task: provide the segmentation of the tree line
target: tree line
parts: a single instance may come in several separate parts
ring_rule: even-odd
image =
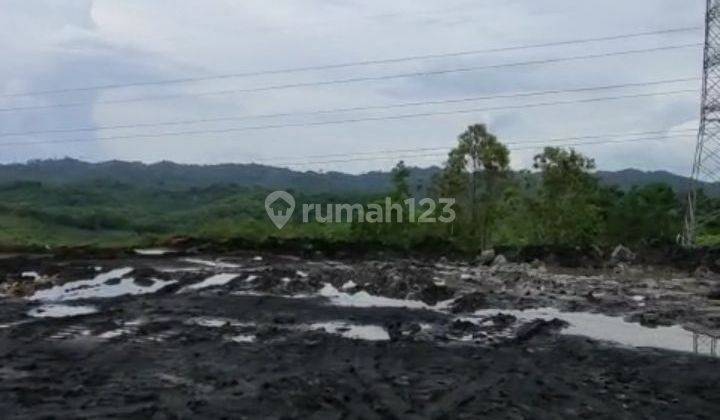
[[[485,249],[495,246],[529,246],[533,245],[570,246],[614,245],[621,243],[628,245],[655,246],[675,243],[681,230],[684,201],[669,185],[652,184],[623,191],[616,187],[602,185],[594,175],[595,161],[571,148],[547,147],[534,157],[532,170],[512,171],[510,167],[510,150],[481,123],[469,127],[459,136],[457,144],[450,152],[442,170],[432,182],[429,195],[435,198],[450,197],[455,199],[456,220],[451,223],[422,224],[408,222],[380,225],[354,224],[353,229],[356,236],[390,243],[409,242],[431,238],[447,240],[465,249]],[[394,187],[392,199],[401,204],[412,195],[412,186],[408,184],[409,170],[401,160],[392,172]],[[700,205],[708,214],[712,208],[720,208],[715,201],[701,194]]]

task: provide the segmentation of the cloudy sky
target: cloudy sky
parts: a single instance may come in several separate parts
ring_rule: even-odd
[[[502,140],[512,144],[514,168],[527,168],[538,146],[552,139],[588,137],[556,143],[616,141],[577,147],[595,158],[601,169],[663,169],[686,175],[690,171],[699,106],[701,51],[700,46],[599,58],[500,68],[499,64],[698,43],[702,41],[701,30],[608,41],[319,70],[206,80],[192,83],[163,84],[21,96],[25,93],[242,73],[546,43],[703,25],[704,1],[650,0],[397,0],[392,2],[373,0],[0,0],[0,162],[22,162],[32,159],[72,157],[88,161],[125,160],[212,163],[253,161],[311,170],[340,170],[353,173],[390,168],[399,157],[414,165],[440,164],[459,133],[470,123],[485,123]],[[427,105],[318,114],[312,111],[365,107],[681,79],[699,79],[641,87]],[[495,65],[481,70],[371,81],[260,90],[264,87],[432,71]],[[590,102],[579,100],[691,90],[690,92]],[[530,104],[571,101],[564,105],[521,107]],[[392,120],[401,114],[436,114]],[[619,134],[655,132],[626,138]],[[663,137],[657,141],[625,141]],[[130,124],[141,127],[107,129]],[[363,119],[340,124],[316,124]],[[242,131],[238,127],[266,127]],[[423,148],[436,150],[398,151]]]

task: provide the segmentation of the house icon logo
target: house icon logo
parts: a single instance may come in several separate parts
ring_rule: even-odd
[[[265,208],[269,218],[278,229],[282,229],[288,222],[292,216],[295,208],[295,200],[292,195],[285,191],[274,191],[265,198]]]

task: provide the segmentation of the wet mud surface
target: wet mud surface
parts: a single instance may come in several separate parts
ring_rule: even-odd
[[[0,407],[4,418],[380,418],[437,418],[715,418],[720,409],[720,359],[709,355],[708,342],[700,342],[699,354],[693,353],[692,333],[682,326],[690,323],[711,330],[719,326],[715,300],[708,296],[716,284],[711,272],[700,276],[635,267],[612,271],[583,272],[508,263],[489,265],[447,261],[389,260],[336,261],[271,255],[189,256],[152,254],[113,260],[60,260],[22,256],[1,259],[0,310]]]

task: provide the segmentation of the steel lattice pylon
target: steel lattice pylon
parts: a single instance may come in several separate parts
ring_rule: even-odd
[[[701,106],[701,116],[692,174],[692,181],[688,199],[683,237],[683,243],[688,246],[692,245],[695,241],[699,223],[696,214],[697,185],[700,180],[704,181],[715,182],[720,180],[720,0],[707,0],[705,26],[705,37],[703,61],[703,80]]]

